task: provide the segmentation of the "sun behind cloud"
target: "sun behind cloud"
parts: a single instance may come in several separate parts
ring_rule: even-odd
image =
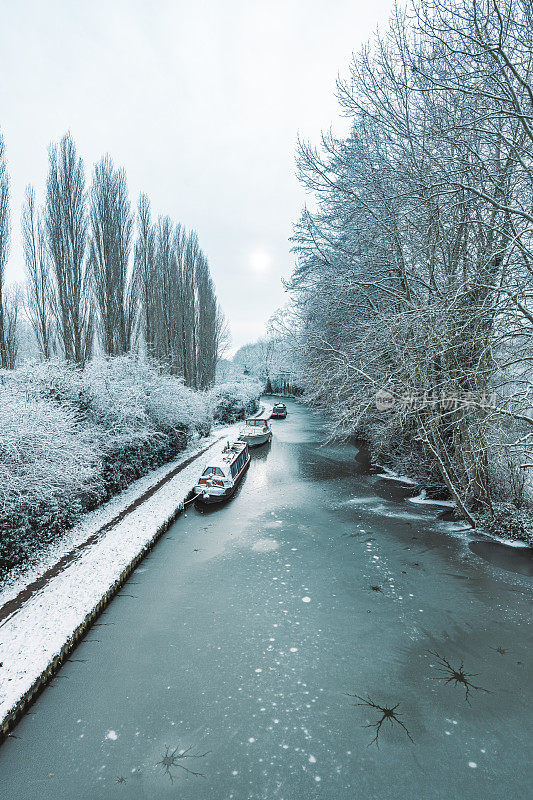
[[[268,274],[272,267],[272,257],[265,249],[256,249],[247,257],[247,266],[254,275],[258,277],[262,277]]]

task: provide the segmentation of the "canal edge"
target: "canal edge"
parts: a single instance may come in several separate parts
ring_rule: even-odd
[[[192,488],[179,502],[167,518],[122,571],[118,577],[68,638],[59,651],[34,681],[30,688],[24,693],[0,722],[0,745],[2,744],[46,686],[52,681],[61,667],[72,653],[96,621],[127,581],[137,567],[150,552],[178,517],[184,510],[184,505],[193,495]],[[225,437],[221,436],[207,448],[203,449],[188,461],[192,463]]]

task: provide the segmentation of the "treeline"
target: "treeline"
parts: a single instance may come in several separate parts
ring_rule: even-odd
[[[86,185],[84,166],[69,133],[58,144],[50,146],[46,196],[42,208],[37,208],[34,187],[28,186],[22,216],[22,234],[28,282],[22,294],[2,295],[10,232],[9,187],[4,144],[0,135],[0,368],[13,369],[17,353],[16,317],[22,307],[31,324],[42,360],[57,356],[82,368],[96,350],[107,356],[121,356],[143,345],[147,355],[171,375],[182,376],[187,386],[204,389],[213,383],[220,345],[225,335],[225,325],[206,258],[201,249],[195,232],[186,230],[166,216],[153,220],[147,195],[140,196],[136,214],[132,211],[124,169],[116,168],[108,155],[95,165],[90,186]]]
[[[291,285],[299,334],[298,349],[308,396],[318,405],[327,406],[335,433],[362,432],[370,441],[376,456],[434,486],[445,485],[472,526],[482,519],[499,531],[525,537],[532,521],[526,505],[531,488],[533,417],[531,412],[533,347],[533,65],[533,7],[530,0],[433,0],[394,11],[388,30],[354,56],[348,79],[337,86],[341,108],[352,122],[347,138],[324,135],[319,148],[301,143],[298,162],[300,180],[315,193],[317,211],[305,211],[295,229],[294,244],[298,260]]]
[[[244,345],[236,351],[231,365],[233,375],[244,375],[252,376],[261,382],[266,394],[282,394],[286,396],[298,396],[302,394],[299,384],[297,372],[297,364],[294,359],[292,344],[286,332],[285,328],[292,326],[292,320],[285,320],[285,313],[283,309],[277,313],[270,322],[270,329],[268,335],[255,342]]]

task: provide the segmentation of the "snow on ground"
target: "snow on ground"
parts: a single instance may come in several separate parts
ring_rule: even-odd
[[[450,501],[427,499],[425,490],[422,490],[419,495],[413,498],[408,498],[408,501],[412,503],[436,506],[448,508],[456,508],[456,502],[451,500]]]
[[[0,625],[0,662],[2,666],[2,683],[0,689],[0,724],[45,670],[85,618],[97,605],[123,571],[175,512],[194,486],[205,460],[219,455],[229,437],[235,438],[238,424],[215,429],[210,437],[198,440],[180,455],[179,459],[151,473],[133,484],[126,490],[92,513],[53,549],[48,551],[39,564],[10,584],[0,595],[0,605],[6,603],[67,552],[87,539],[112,520],[138,497],[187,459],[210,445],[209,452],[195,460],[161,487],[158,491],[106,531],[92,544],[85,549],[61,572],[53,577]],[[268,413],[269,407],[264,403],[259,413]]]
[[[374,476],[378,479],[390,480],[408,485],[412,485],[417,486],[419,482],[406,476],[401,476],[396,472],[382,465],[377,464],[378,467],[383,470],[383,473]]]
[[[517,549],[527,549],[531,547],[527,542],[503,537],[493,533],[486,532],[482,529],[474,529],[469,526],[465,526],[464,520],[458,521],[439,521],[435,526],[438,530],[451,535],[457,536],[468,543],[483,540],[487,542],[493,542]]]

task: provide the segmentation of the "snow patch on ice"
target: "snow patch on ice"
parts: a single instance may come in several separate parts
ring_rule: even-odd
[[[377,465],[383,470],[383,474],[377,474],[375,477],[379,479],[390,480],[408,485],[418,485],[417,481],[406,476],[399,475],[398,473],[388,468],[381,465]]]
[[[255,541],[252,545],[252,550],[259,552],[269,552],[275,550],[279,548],[279,544],[276,540],[268,538],[263,538]]]
[[[413,498],[408,498],[408,502],[423,505],[429,505],[447,508],[455,508],[456,504],[454,500],[444,501],[430,499],[426,497],[426,491],[422,490],[419,495]]]

